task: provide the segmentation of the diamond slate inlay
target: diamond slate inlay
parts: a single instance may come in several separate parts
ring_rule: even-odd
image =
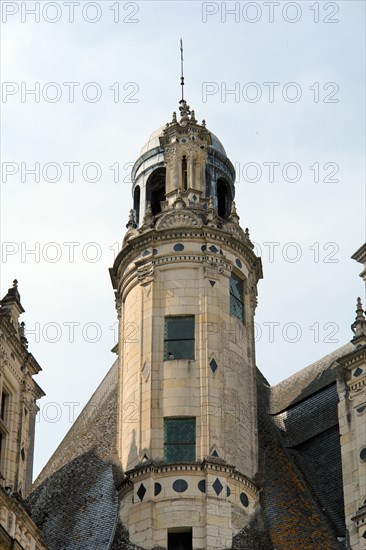
[[[214,450],[211,455],[211,456],[215,457],[219,457],[219,456],[216,450]]]
[[[357,377],[361,375],[363,371],[361,368],[357,367],[353,374],[354,374],[355,377]]]
[[[142,501],[146,493],[146,489],[142,482],[137,492],[137,496],[139,497],[140,501]]]
[[[197,200],[197,196],[195,195],[193,195],[192,198],[195,202]]]
[[[216,284],[216,281],[210,280],[209,281],[212,287]]]
[[[218,365],[214,358],[212,358],[209,364],[210,368],[214,374],[218,367]]]
[[[366,538],[366,529],[362,536],[365,540]]]
[[[211,245],[209,248],[210,251],[214,253],[218,252],[218,248],[214,245]]]
[[[223,486],[218,478],[216,478],[216,479],[212,486],[218,496],[222,491],[223,489]]]
[[[143,257],[145,257],[149,255],[150,255],[150,251],[148,250],[144,250],[144,252],[142,254]]]
[[[227,485],[226,489],[227,495],[228,498],[231,494],[231,491],[229,486]]]

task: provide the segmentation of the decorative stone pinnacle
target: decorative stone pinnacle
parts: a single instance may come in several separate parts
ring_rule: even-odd
[[[152,215],[151,203],[149,200],[147,203],[146,211],[146,215]]]
[[[351,329],[355,335],[354,339],[359,337],[362,336],[366,337],[366,320],[362,304],[360,297],[357,298],[356,313],[356,317],[355,322],[351,325]]]
[[[135,210],[131,209],[129,214],[129,218],[128,222],[126,226],[128,229],[132,228],[136,228],[135,217],[134,211]]]
[[[172,117],[172,123],[176,123],[177,122],[177,118],[176,111],[174,111]]]
[[[191,112],[191,122],[196,123],[197,121],[195,117],[195,112],[193,109]]]
[[[206,126],[206,122],[204,118],[202,121],[202,125],[205,129]]]
[[[237,213],[235,202],[233,201],[231,206],[230,219],[233,223],[239,223],[240,218]]]
[[[16,288],[18,287],[18,281],[19,280],[15,279],[13,281],[13,287]]]

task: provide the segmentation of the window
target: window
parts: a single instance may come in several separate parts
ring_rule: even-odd
[[[232,273],[230,280],[230,314],[236,317],[241,321],[244,322],[244,312],[243,289],[243,281],[239,277]]]
[[[192,550],[193,547],[192,542],[192,528],[179,532],[172,532],[168,531],[168,550]]]
[[[196,418],[164,418],[164,462],[190,462],[196,460]]]
[[[183,190],[187,190],[188,186],[188,179],[187,162],[187,158],[188,157],[184,156],[182,158],[182,178]]]
[[[138,186],[136,186],[134,193],[134,208],[135,222],[137,226],[139,225],[140,209],[140,187]]]
[[[218,209],[217,207],[219,217],[223,218],[223,219],[227,220],[230,214],[230,207],[231,209],[230,200],[230,195],[231,195],[229,186],[227,182],[220,178],[217,182],[217,199]]]
[[[166,197],[165,193],[166,193],[165,185],[166,181],[166,169],[162,167],[163,168],[157,168],[149,177],[146,188],[146,200],[151,203],[151,207],[153,215],[158,215],[161,211],[161,206],[160,202],[165,201]]]
[[[175,359],[194,359],[195,345],[194,333],[195,329],[194,316],[178,316],[174,317],[165,317],[164,350],[164,360]]]
[[[7,407],[8,399],[8,395],[4,390],[1,395],[0,414],[1,419],[4,421],[6,420]]]

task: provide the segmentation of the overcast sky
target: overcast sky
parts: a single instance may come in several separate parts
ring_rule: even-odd
[[[178,106],[180,66],[179,39],[183,36],[187,100],[196,113],[219,138],[237,169],[236,203],[243,227],[248,227],[263,262],[264,279],[260,282],[256,320],[257,365],[273,385],[350,340],[357,296],[364,294],[360,265],[349,257],[365,242],[364,147],[364,45],[365,3],[361,1],[321,2],[83,2],[2,2],[2,235],[1,292],[3,297],[15,276],[19,282],[30,349],[44,370],[36,379],[47,394],[40,402],[35,458],[35,475],[42,468],[115,359],[110,351],[116,342],[116,313],[108,270],[122,241],[132,202],[128,171],[152,132],[167,122]]]

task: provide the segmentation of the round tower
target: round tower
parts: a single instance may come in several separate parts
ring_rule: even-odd
[[[253,322],[256,304],[257,282],[262,277],[261,260],[254,254],[248,231],[241,228],[234,201],[235,170],[219,140],[206,127],[205,120],[198,124],[193,110],[182,99],[179,120],[174,112],[172,121],[153,133],[132,170],[133,204],[122,248],[111,271],[120,323],[119,340],[119,407],[118,452],[125,475],[120,491],[122,521],[128,530],[132,542],[148,550],[156,546],[167,548],[217,549],[231,547],[233,536],[245,526],[258,503],[258,489],[253,480],[257,470],[258,455],[256,405],[256,376]]]

